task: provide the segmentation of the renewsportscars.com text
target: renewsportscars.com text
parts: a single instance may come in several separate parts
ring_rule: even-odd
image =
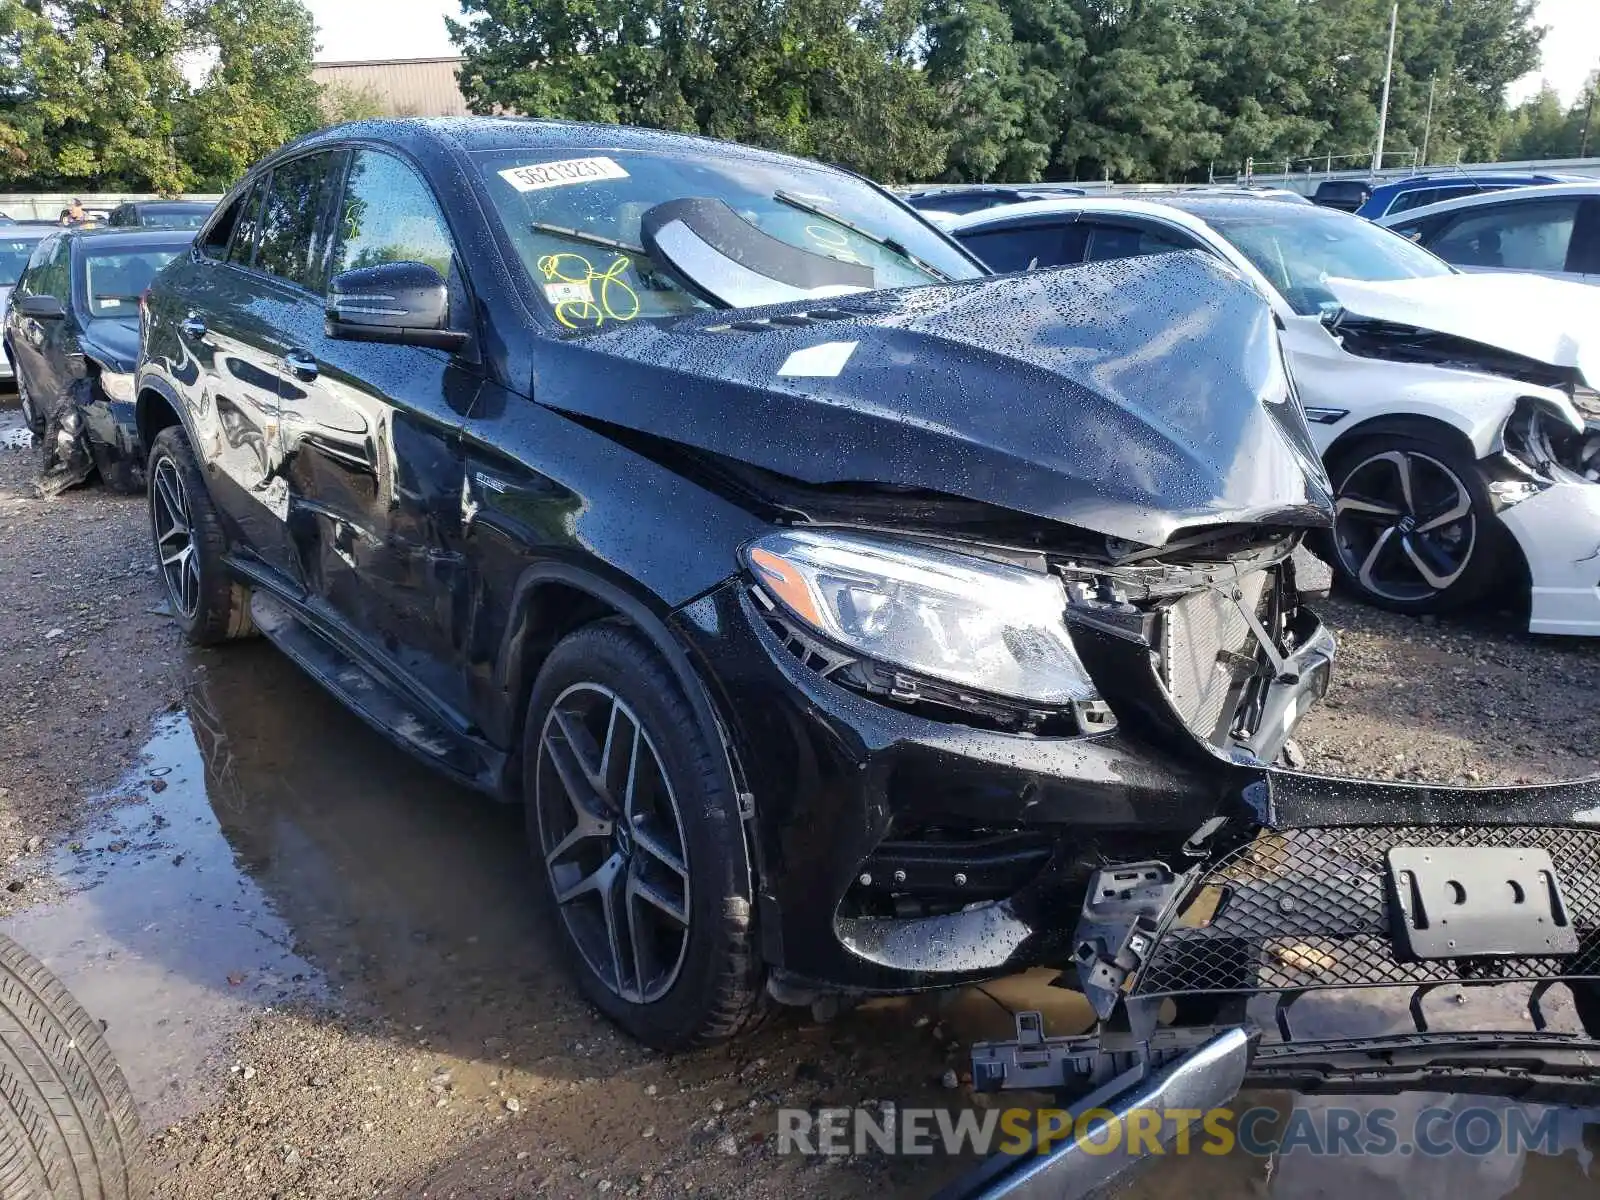
[[[1561,1153],[1561,1125],[1558,1110],[1520,1106],[1452,1108],[1432,1107],[1403,1115],[1390,1108],[1318,1107],[1284,1111],[1269,1107],[1198,1109],[1137,1109],[1121,1117],[1101,1108],[1076,1117],[1066,1110],[1017,1108],[985,1110],[881,1107],[778,1111],[778,1152],[810,1155],[1047,1153],[1074,1139],[1090,1154],[1226,1156],[1238,1152],[1260,1157],[1295,1154],[1318,1156],[1426,1156]]]

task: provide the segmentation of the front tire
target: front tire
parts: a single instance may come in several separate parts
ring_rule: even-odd
[[[1341,452],[1328,465],[1335,492],[1334,528],[1324,541],[1326,556],[1338,582],[1367,602],[1392,611],[1415,615],[1459,610],[1480,599],[1497,580],[1507,533],[1495,514],[1488,487],[1476,463],[1446,442],[1423,436],[1393,435],[1363,440]]]
[[[189,642],[206,647],[252,634],[248,589],[234,580],[226,565],[227,539],[197,463],[181,426],[168,426],[155,437],[147,464],[147,491],[151,529],[158,568],[173,615]]]
[[[658,1050],[675,1050],[727,1040],[747,1027],[763,1005],[763,973],[755,951],[743,829],[722,749],[706,735],[670,671],[646,639],[621,623],[606,622],[580,629],[555,646],[532,688],[522,748],[528,837],[564,944],[586,997],[633,1036]]]

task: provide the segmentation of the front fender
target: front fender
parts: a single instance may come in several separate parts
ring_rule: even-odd
[[[1435,421],[1458,432],[1469,444],[1479,460],[1500,451],[1506,423],[1523,397],[1532,398],[1577,430],[1583,423],[1568,397],[1559,390],[1470,370],[1359,357],[1346,352],[1321,324],[1296,322],[1283,332],[1283,340],[1302,401],[1313,417],[1310,427],[1318,451],[1324,456],[1367,422],[1387,418],[1419,418]]]

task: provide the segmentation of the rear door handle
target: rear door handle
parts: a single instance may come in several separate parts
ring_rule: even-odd
[[[205,323],[200,318],[191,315],[182,321],[179,327],[184,336],[196,342],[202,339],[208,334],[208,329]]]
[[[298,380],[304,382],[314,381],[318,377],[319,369],[316,359],[307,352],[300,350],[292,350],[284,356],[283,363],[290,373]]]

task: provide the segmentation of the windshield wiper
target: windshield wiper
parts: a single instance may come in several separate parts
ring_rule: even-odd
[[[806,213],[822,218],[842,227],[906,260],[918,269],[943,282],[952,282],[952,277],[916,256],[898,240],[874,233],[845,218],[828,211],[780,188],[772,197],[779,202]]]
[[[536,232],[562,237],[582,243],[619,251],[642,257],[648,257],[645,247],[577,229],[540,222],[531,222],[531,228]]]

